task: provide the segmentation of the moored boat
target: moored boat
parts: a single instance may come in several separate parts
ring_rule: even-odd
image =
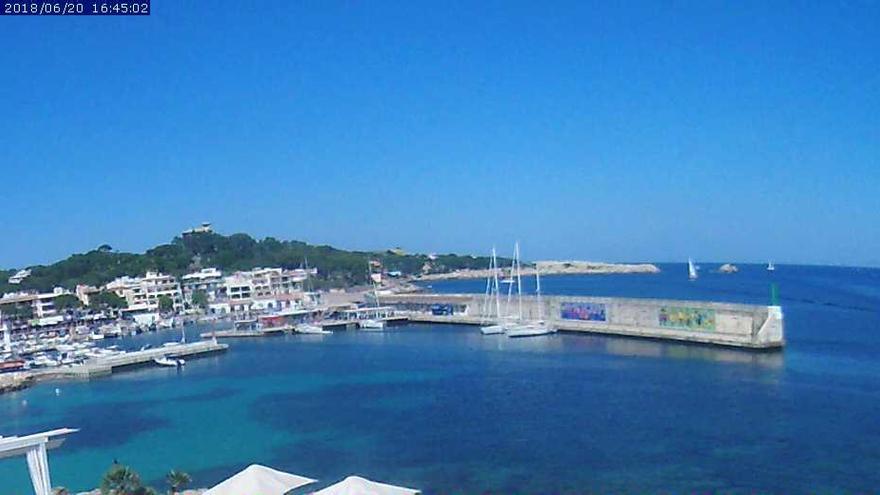
[[[296,325],[295,330],[296,333],[307,334],[318,334],[320,335],[331,334],[332,332],[324,329],[322,326],[311,323],[304,322]]]
[[[384,320],[375,319],[369,318],[371,319],[365,319],[358,322],[359,327],[361,330],[372,331],[380,331],[385,329],[386,324]]]
[[[486,316],[485,324],[481,325],[480,332],[484,335],[491,335],[504,333],[504,325],[497,323],[492,323],[493,319],[495,322],[501,318],[500,295],[500,291],[498,273],[497,256],[495,248],[493,246],[490,262],[490,275],[487,279],[487,285],[482,314]]]
[[[153,362],[161,366],[172,367],[179,367],[185,365],[185,360],[177,358],[179,359],[165,357],[154,358]]]

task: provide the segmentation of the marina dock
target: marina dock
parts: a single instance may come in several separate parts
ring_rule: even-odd
[[[109,375],[114,372],[124,368],[145,365],[154,365],[154,359],[165,358],[194,358],[228,350],[228,345],[207,340],[196,342],[129,352],[116,356],[105,358],[92,359],[82,364],[34,371],[29,374],[36,380],[68,379],[70,378],[87,379]]]
[[[661,339],[753,349],[781,349],[784,345],[784,325],[782,307],[694,301],[650,299],[555,296],[543,296],[539,309],[537,297],[523,296],[523,319],[536,321],[540,315],[550,325],[561,331],[593,333],[631,337]],[[383,303],[393,306],[412,321],[482,325],[498,320],[489,314],[482,294],[407,294],[383,297]]]
[[[227,329],[201,333],[200,336],[202,339],[223,338],[243,338],[260,337],[277,336],[292,332],[295,327],[286,325],[285,326],[260,329]]]

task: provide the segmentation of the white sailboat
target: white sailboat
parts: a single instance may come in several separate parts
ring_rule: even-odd
[[[693,259],[689,258],[688,261],[688,278],[692,281],[697,279],[698,277],[698,273],[695,265],[693,261]]]
[[[768,271],[775,271],[775,266],[773,262],[771,261],[769,262],[768,263],[766,269]]]
[[[483,325],[480,330],[483,335],[488,335],[504,333],[504,325],[497,321],[501,318],[500,295],[496,249],[493,246],[490,264],[490,275],[487,279],[487,288],[483,314],[487,316],[487,325]],[[491,323],[493,315],[495,323]],[[494,306],[494,313],[492,310]]]
[[[504,320],[501,324],[505,332],[517,329],[523,325],[522,302],[522,283],[519,262],[519,243],[515,242],[514,252],[510,270],[510,278],[512,282],[508,286],[507,299],[505,305]],[[514,284],[517,288],[517,313],[514,315],[511,310]]]
[[[304,321],[295,325],[294,330],[297,333],[319,335],[331,334],[332,332],[324,329],[322,325],[316,324],[312,315],[314,314],[310,312],[308,318]],[[308,264],[307,258],[304,258],[305,284],[305,293],[311,295],[314,291],[310,278],[310,270]]]
[[[556,332],[556,328],[548,324],[544,321],[543,304],[541,294],[540,273],[536,266],[536,300],[538,308],[538,317],[537,321],[528,324],[522,325],[508,331],[507,335],[512,338],[521,337],[539,336],[552,334]]]
[[[373,288],[373,293],[375,305],[377,311],[376,318],[370,318],[359,321],[359,329],[366,331],[383,331],[387,323],[383,320],[379,319],[378,310],[380,307],[379,302],[378,289],[372,275],[371,269],[368,263],[368,277]]]

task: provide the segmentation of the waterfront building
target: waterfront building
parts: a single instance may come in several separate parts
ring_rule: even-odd
[[[86,306],[90,306],[90,295],[96,294],[100,292],[99,288],[93,286],[83,285],[81,284],[76,286],[75,290],[75,294],[82,304]]]
[[[232,301],[248,299],[252,296],[252,286],[251,279],[248,278],[239,274],[228,276],[224,278],[224,291],[228,299]]]
[[[223,273],[219,270],[215,268],[204,268],[197,272],[190,273],[181,277],[181,283],[184,300],[191,304],[193,293],[199,291],[204,292],[209,302],[224,298],[226,293],[226,286],[224,280]]]
[[[15,308],[19,308],[25,306],[31,309],[32,319],[39,325],[47,325],[59,323],[63,320],[63,315],[59,314],[55,306],[55,299],[62,295],[71,293],[65,289],[56,286],[51,293],[39,293],[35,291],[9,293],[5,294],[0,299],[0,311],[10,314],[15,313]]]
[[[227,300],[217,300],[219,301],[209,302],[207,309],[208,313],[212,314],[223,315],[231,313],[232,310],[230,302]]]
[[[172,276],[149,270],[143,277],[119,277],[105,286],[106,290],[113,292],[125,299],[128,305],[127,312],[150,311],[157,311],[159,307],[159,302],[162,297],[167,297],[171,300],[175,310],[182,308],[183,302],[182,293],[176,279]]]
[[[233,301],[255,297],[259,297],[298,293],[304,291],[304,283],[307,278],[307,273],[304,269],[289,270],[278,268],[257,268],[247,271],[240,271],[224,278],[225,296]],[[316,273],[314,269],[310,273]]]

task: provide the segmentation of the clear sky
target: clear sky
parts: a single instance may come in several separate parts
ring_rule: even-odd
[[[0,228],[0,268],[48,262],[107,243],[120,250],[142,251],[201,221],[212,221],[218,230],[367,249],[401,246],[410,251],[487,252],[495,243],[506,252],[517,237],[527,259],[672,260],[762,261],[880,265],[880,3],[868,1],[774,2],[616,2],[232,1],[152,0],[152,16],[135,18],[0,18]]]

